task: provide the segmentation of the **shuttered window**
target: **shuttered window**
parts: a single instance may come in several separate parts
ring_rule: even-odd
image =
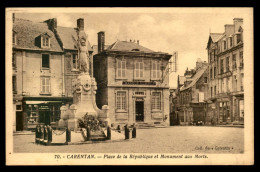
[[[156,79],[157,80],[161,79],[161,73],[162,75],[160,67],[160,61],[153,61],[152,64],[152,79]]]
[[[142,62],[136,62],[135,65],[135,77],[136,79],[140,79],[144,77],[144,63]]]
[[[41,77],[41,94],[50,94],[51,93],[50,90],[50,77]]]
[[[125,61],[117,60],[117,78],[125,78],[126,76],[126,62]]]

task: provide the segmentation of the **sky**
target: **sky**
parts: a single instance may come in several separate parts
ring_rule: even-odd
[[[41,22],[51,18],[57,18],[57,25],[67,27],[76,27],[78,18],[84,18],[85,31],[88,35],[88,39],[92,45],[97,45],[97,33],[100,31],[105,31],[105,44],[109,45],[118,40],[139,40],[140,44],[141,45],[155,51],[165,52],[171,54],[176,51],[178,52],[177,67],[177,71],[170,74],[170,87],[177,87],[177,77],[178,75],[182,76],[187,68],[194,68],[198,58],[200,58],[204,61],[208,61],[206,46],[209,37],[209,33],[224,33],[224,24],[233,24],[233,18],[243,18],[247,16],[247,10],[240,8],[181,8],[163,8],[151,10],[143,9],[137,9],[125,8],[121,9],[113,8],[107,8],[104,10],[94,9],[77,9],[71,11],[65,8],[64,10],[49,10],[48,12],[39,10],[35,11],[16,11],[15,17],[26,19],[37,22]]]

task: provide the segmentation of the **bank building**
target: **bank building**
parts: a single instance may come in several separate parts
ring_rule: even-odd
[[[166,53],[153,51],[140,45],[140,41],[120,41],[118,40],[109,46],[105,45],[105,32],[102,31],[98,33],[98,40],[97,53],[93,56],[94,74],[97,84],[97,88],[96,101],[99,108],[105,104],[109,106],[110,116],[111,122],[117,125],[120,124],[130,124],[137,123],[135,124],[160,125],[169,125],[169,61],[172,55]]]

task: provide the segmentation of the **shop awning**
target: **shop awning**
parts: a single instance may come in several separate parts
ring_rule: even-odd
[[[27,105],[28,104],[47,104],[52,103],[50,104],[55,103],[62,103],[62,101],[25,101]]]

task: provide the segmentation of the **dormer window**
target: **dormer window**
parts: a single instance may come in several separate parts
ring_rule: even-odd
[[[50,46],[50,36],[46,33],[44,34],[42,34],[41,37],[41,48],[49,48]]]
[[[232,37],[229,37],[230,45],[231,48],[233,45],[233,43],[232,45],[233,41]]]
[[[226,50],[227,46],[226,45],[226,41],[223,41],[224,50]]]
[[[239,34],[241,33],[237,34],[237,45],[240,41],[241,43],[241,34]]]

